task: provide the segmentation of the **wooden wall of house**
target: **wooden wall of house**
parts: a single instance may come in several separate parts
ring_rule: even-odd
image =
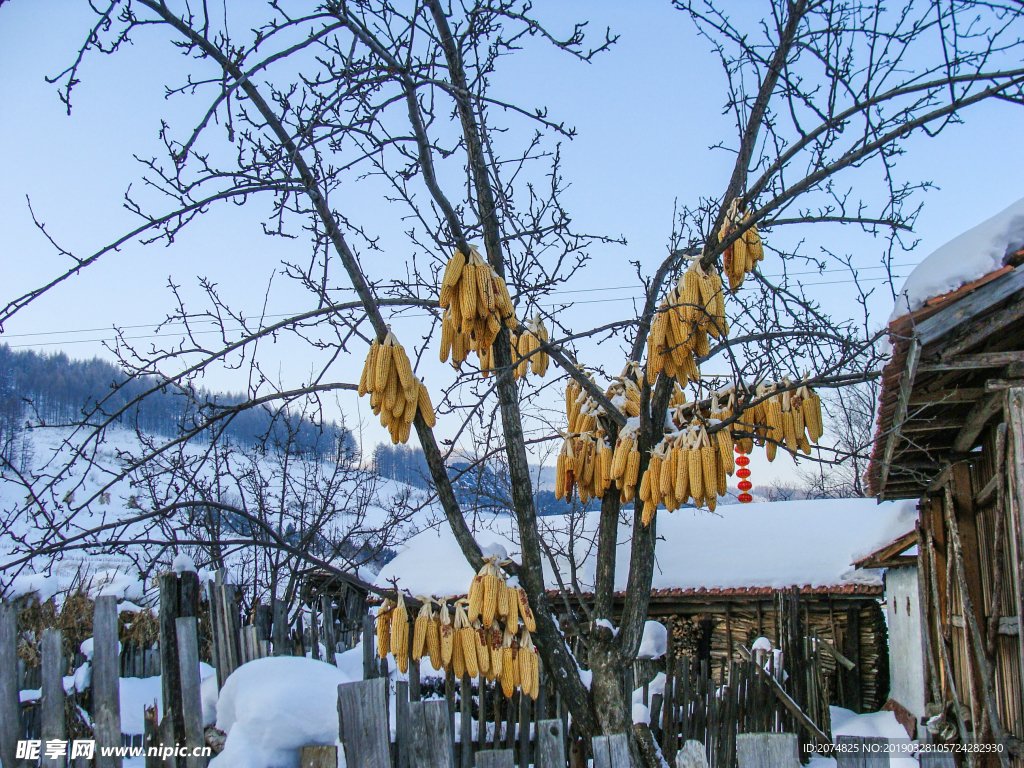
[[[968,739],[993,744],[995,739],[987,714],[990,700],[999,714],[998,723],[1018,753],[1012,757],[1013,768],[1024,768],[1024,691],[1020,629],[1022,563],[1020,531],[1021,497],[1014,498],[1013,487],[1022,483],[1024,453],[1019,446],[1014,459],[1012,432],[996,423],[987,429],[980,452],[952,467],[921,501],[919,576],[921,583],[926,655],[926,690],[933,714],[941,709],[952,727],[960,728],[952,702],[960,702]],[[958,563],[954,538],[959,538],[961,557]],[[972,628],[968,604],[976,621],[977,635]]]
[[[878,711],[889,698],[889,662],[885,619],[879,599],[820,596],[805,596],[800,600],[802,624],[809,637],[825,640],[857,666],[849,673],[828,654],[821,654],[822,670],[825,675],[831,703],[860,712]],[[748,648],[760,636],[767,637],[776,649],[780,646],[779,593],[774,597],[742,599],[714,602],[681,599],[672,603],[652,607],[652,618],[662,621],[673,633],[676,656],[709,661],[716,680],[723,681],[730,660],[737,662],[743,660],[737,648],[742,645]]]

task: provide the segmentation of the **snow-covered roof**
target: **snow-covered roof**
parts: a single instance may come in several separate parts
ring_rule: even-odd
[[[882,584],[878,571],[856,570],[851,564],[913,528],[917,515],[914,502],[887,502],[879,504],[872,499],[843,499],[775,502],[720,507],[716,514],[700,511],[659,512],[655,571],[652,586],[655,590],[782,588],[793,586],[827,587]],[[417,595],[451,596],[465,594],[473,574],[449,528],[444,524],[415,535],[378,574],[377,585],[386,586],[395,578],[399,587]],[[600,514],[593,513],[577,528],[573,541],[583,588],[592,583],[596,560],[591,544]],[[510,518],[499,518],[476,536],[479,544],[500,543],[515,560],[519,552]],[[630,526],[620,526],[616,570],[616,590],[624,590],[628,575]],[[563,518],[541,518],[541,525],[550,527],[549,539],[564,547],[569,537],[560,529],[566,524]],[[545,563],[548,588],[558,587],[552,569]],[[567,562],[560,558],[559,569],[568,574]]]
[[[920,308],[930,299],[948,293],[1003,267],[1008,257],[1024,248],[1024,197],[1001,212],[950,241],[929,255],[911,272],[897,296],[890,322]]]

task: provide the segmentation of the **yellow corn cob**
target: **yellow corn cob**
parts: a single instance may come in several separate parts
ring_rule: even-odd
[[[480,617],[483,603],[484,593],[483,588],[485,576],[484,573],[485,566],[481,571],[475,575],[471,582],[468,592],[468,608],[466,609],[467,619],[472,621]]]
[[[677,451],[670,446],[662,463],[660,474],[659,496],[663,498],[670,495],[674,495],[674,490],[677,466],[679,458]]]
[[[501,650],[501,663],[502,669],[500,677],[502,685],[502,690],[506,698],[511,698],[518,684],[517,665],[514,653],[511,647],[503,646]]]
[[[402,345],[397,344],[393,347],[392,354],[393,360],[400,385],[407,392],[413,392],[416,384],[412,371],[409,359]]]
[[[769,430],[767,436],[779,442],[783,441],[785,436],[781,405],[777,397],[773,397],[763,402],[765,420]]]
[[[425,598],[420,598],[423,603],[417,616],[414,626],[413,640],[411,652],[411,659],[416,660],[421,659],[424,654],[426,647],[426,641],[428,628],[432,620],[431,610],[429,601]]]
[[[490,670],[490,660],[489,641],[490,631],[481,626],[479,622],[475,622],[472,630],[475,647],[475,657],[478,669],[478,675],[488,676]]]
[[[776,443],[766,441],[765,445],[765,449],[766,457],[769,462],[773,462],[775,457],[776,457],[777,447]]]
[[[490,682],[501,677],[503,667],[502,646],[503,632],[496,624],[488,634],[488,650],[490,662],[489,677]]]
[[[783,432],[786,448],[792,452],[796,452],[798,449],[797,436],[794,418],[792,410],[782,413]]]
[[[453,647],[451,659],[451,668],[455,676],[456,680],[462,680],[466,673],[465,649],[460,634],[462,630],[455,630],[453,633]]]
[[[689,454],[689,450],[680,446],[676,448],[674,452],[678,454],[677,464],[674,487],[674,496],[678,502],[682,504],[688,499],[690,494],[689,485],[689,465],[690,459]]]
[[[716,435],[720,462],[723,467],[723,471],[730,476],[734,473],[735,468],[734,451],[734,442],[732,438],[730,428],[726,427],[718,431]]]
[[[501,580],[499,576],[491,572],[495,567],[492,565],[487,575],[485,575],[483,582],[483,602],[481,615],[484,627],[490,629],[497,611],[497,603],[499,587]]]
[[[647,502],[651,501],[651,478],[652,474],[649,468],[648,471],[644,473],[641,483],[638,495],[641,500]]]
[[[375,356],[375,375],[373,387],[371,389],[385,390],[389,382],[392,366],[392,345],[388,344],[381,344]]]
[[[700,279],[694,268],[690,268],[684,274],[681,280],[681,287],[679,291],[679,301],[684,317],[689,324],[694,324],[699,321],[702,313],[700,307]]]
[[[508,596],[508,612],[505,617],[505,626],[514,629],[518,626],[520,611],[520,604],[517,590],[515,588],[506,586],[506,593]]]
[[[442,289],[446,287],[451,288],[456,285],[461,275],[462,270],[466,262],[466,256],[459,251],[457,249],[446,265],[442,278],[441,285]]]
[[[449,668],[452,664],[454,641],[454,628],[446,602],[445,604],[442,600],[439,621],[440,639],[442,659],[442,664],[444,668]]]
[[[426,638],[426,645],[431,665],[435,671],[442,669],[444,665],[441,641],[441,625],[439,617],[433,616],[427,627]]]
[[[460,309],[463,320],[463,331],[465,331],[465,321],[476,317],[477,295],[475,267],[472,263],[467,262],[463,268],[456,293],[459,299]]]
[[[378,649],[378,654],[380,658],[385,658],[390,651],[391,619],[394,608],[394,602],[387,598],[382,604],[376,616],[375,627]]]
[[[716,452],[715,448],[709,445],[704,445],[700,450],[702,467],[703,471],[702,473],[704,496],[708,498],[716,496],[718,488],[718,472]]]
[[[694,499],[695,503],[704,497],[702,456],[699,449],[691,449],[688,454],[689,486],[690,484],[689,492]]]
[[[527,596],[525,592],[522,588],[516,588],[515,592],[518,598],[519,608],[519,613],[522,619],[524,625],[529,632],[536,632],[536,625],[533,612],[529,604]]]
[[[399,592],[397,602],[391,621],[391,650],[399,670],[403,673],[407,672],[409,659],[409,627],[408,616],[403,596]]]
[[[634,449],[629,452],[628,457],[624,481],[626,485],[632,488],[636,486],[638,479],[640,460],[639,451],[635,450],[635,445]]]
[[[728,492],[728,488],[727,475],[724,464],[721,457],[721,449],[714,449],[716,458],[717,478],[717,494],[724,497]]]
[[[657,503],[649,499],[648,499],[643,506],[642,515],[642,522],[645,527],[650,525],[651,520],[654,518],[657,507]]]
[[[617,480],[623,476],[626,470],[629,456],[634,446],[634,441],[630,438],[621,438],[617,440],[611,468],[611,478]]]
[[[532,653],[527,644],[532,644],[528,633],[525,629],[521,635],[517,657],[519,685],[524,694],[528,695],[532,679],[531,661],[530,657]]]
[[[374,340],[369,349],[362,371],[358,389],[358,393],[360,397],[373,390],[375,381],[376,369],[376,358],[377,350],[379,346],[378,342]]]
[[[813,432],[808,429],[809,436],[811,443],[818,443],[823,434],[823,422],[820,398],[815,392],[810,392],[805,401],[807,408],[806,412],[810,419],[805,416],[805,420],[809,423],[813,423]]]
[[[476,645],[477,638],[475,630],[470,626],[466,625],[458,631],[464,655],[465,672],[471,678],[477,677],[479,673],[479,668]]]

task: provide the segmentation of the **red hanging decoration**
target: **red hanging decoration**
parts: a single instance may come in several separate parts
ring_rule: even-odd
[[[735,451],[740,454],[734,462],[741,468],[736,471],[736,475],[742,479],[738,484],[738,488],[741,492],[738,496],[738,501],[743,504],[753,502],[753,497],[749,492],[753,487],[751,482],[747,478],[751,476],[751,471],[746,467],[750,462],[749,457],[740,448],[738,442],[735,446]]]

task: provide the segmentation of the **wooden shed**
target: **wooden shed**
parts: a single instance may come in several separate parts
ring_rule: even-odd
[[[924,687],[934,740],[1001,745],[1002,755],[977,758],[979,764],[1024,766],[1024,657],[1019,622],[1022,611],[1022,561],[1021,510],[1024,503],[1024,268],[1024,203],[1020,202],[929,256],[910,276],[901,314],[890,322],[891,359],[884,369],[876,436],[867,479],[878,500],[919,499],[917,574],[920,592]],[[925,282],[954,289],[932,297],[920,289]]]

